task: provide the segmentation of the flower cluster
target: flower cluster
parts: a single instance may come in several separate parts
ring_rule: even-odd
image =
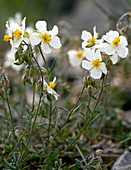
[[[52,47],[58,50],[61,46],[60,38],[58,36],[58,28],[55,24],[52,30],[48,30],[46,21],[42,20],[36,22],[35,26],[36,30],[31,27],[26,27],[26,18],[22,19],[21,15],[18,13],[15,17],[6,22],[6,33],[4,36],[4,41],[8,42],[9,40],[11,47],[11,52],[5,58],[9,60],[3,65],[7,66],[11,66],[15,69],[17,68],[12,66],[12,62],[15,62],[16,64],[21,66],[17,70],[21,69],[24,62],[30,65],[31,64],[32,56],[37,60],[35,50],[35,46],[38,46],[42,57],[47,54],[51,53]],[[120,58],[125,58],[128,54],[128,50],[127,46],[128,44],[126,38],[122,35],[120,35],[118,31],[111,30],[104,35],[99,40],[99,35],[96,30],[96,25],[93,29],[93,34],[83,29],[81,36],[82,42],[81,48],[77,50],[72,49],[68,51],[68,55],[70,64],[74,67],[82,65],[82,67],[90,72],[90,76],[94,79],[99,79],[102,77],[102,73],[106,75],[108,71],[107,67],[108,61],[112,60],[112,65],[118,62]],[[48,83],[43,79],[43,89],[49,94],[53,95],[57,100],[59,95],[54,90],[56,78],[51,82],[48,76]],[[50,69],[46,68],[49,76],[49,70]],[[45,59],[42,61],[46,62]],[[37,61],[38,65],[40,63]],[[48,67],[46,63],[45,66]]]
[[[35,46],[39,46],[40,49],[43,54],[43,56],[47,54],[51,53],[51,48],[59,49],[61,47],[61,43],[59,37],[57,36],[58,32],[58,28],[56,25],[52,28],[53,29],[48,31],[47,29],[47,25],[46,21],[37,21],[35,25],[36,29],[35,31],[32,27],[26,27],[26,19],[25,17],[22,21],[21,13],[17,13],[14,18],[10,18],[6,23],[6,33],[3,38],[5,42],[10,42],[11,47],[11,51],[8,51],[5,58],[6,60],[4,64],[5,67],[11,66],[14,69],[19,70],[23,67],[23,63],[26,62],[26,64],[30,65],[32,61],[32,54],[36,59],[38,64],[41,65],[37,59],[36,56],[35,50]],[[52,82],[50,80],[48,84],[44,79],[43,82],[43,90],[55,97],[56,101],[57,100],[59,95],[55,92],[54,87],[55,89],[56,83],[55,85],[56,78],[54,78]],[[24,82],[26,82],[26,78],[24,75]],[[18,68],[17,64],[18,65],[20,66]]]
[[[95,79],[100,79],[103,72],[106,76],[108,70],[107,69],[106,67],[107,61],[111,60],[113,64],[116,64],[119,60],[121,58],[125,58],[128,54],[128,50],[127,46],[128,44],[126,38],[122,35],[120,35],[118,31],[115,31],[111,30],[104,35],[103,35],[101,39],[98,39],[98,35],[99,35],[96,31],[96,27],[94,27],[93,30],[93,35],[89,32],[85,30],[82,31],[81,39],[83,40],[82,45],[82,49],[84,50],[79,51],[73,50],[69,50],[68,53],[69,61],[72,66],[78,66],[82,65],[82,69],[83,68],[90,71],[90,76]],[[105,55],[107,59],[105,62],[105,57]],[[85,59],[82,58],[86,57],[85,58]]]

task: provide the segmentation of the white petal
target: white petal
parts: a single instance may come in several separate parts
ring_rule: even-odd
[[[21,24],[23,25],[21,27],[24,32],[25,28],[25,25],[26,17],[22,20]]]
[[[128,54],[128,48],[123,46],[119,46],[117,49],[117,51],[118,55],[122,58],[125,58]]]
[[[55,36],[56,37],[53,37],[51,41],[49,43],[53,48],[57,49],[61,47],[61,43],[59,37]]]
[[[112,41],[115,37],[119,37],[119,33],[116,31],[111,30],[107,33],[105,34],[107,35],[105,35],[101,38],[110,43],[112,42]]]
[[[84,69],[91,70],[91,69],[93,66],[92,67],[92,62],[86,61],[88,60],[83,60],[82,62],[82,66]]]
[[[58,28],[55,24],[53,28],[50,32],[49,30],[49,32],[52,36],[53,37],[57,35],[58,33]]]
[[[71,66],[75,67],[80,66],[81,62],[83,58],[78,58],[77,56],[73,55],[74,56],[69,56],[69,61],[71,65]]]
[[[110,45],[112,44],[107,44],[105,49],[105,53],[109,55],[111,55],[115,53],[116,51],[116,50],[115,46]]]
[[[53,94],[53,90],[48,84],[47,88],[47,92],[50,94]]]
[[[99,34],[96,32],[96,26],[94,26],[93,29],[93,33],[95,38],[97,39]]]
[[[83,30],[82,33],[81,38],[82,40],[86,40],[86,42],[89,38],[93,38],[92,37],[91,33],[86,31],[87,30]]]
[[[19,24],[15,23],[11,23],[10,26],[10,28],[9,29],[13,31],[17,29],[22,31],[21,26],[20,28]]]
[[[100,66],[99,67],[100,70],[105,74],[107,74],[107,70],[106,66],[104,62],[101,62]]]
[[[43,79],[43,84],[46,88],[48,86],[47,82],[44,80]]]
[[[118,62],[119,58],[117,53],[113,54],[111,57],[110,55],[110,59],[114,65],[115,64]]]
[[[39,32],[46,32],[47,30],[47,25],[46,21],[37,21],[35,25],[35,26]]]
[[[80,66],[81,62],[83,58],[83,57],[80,58],[76,56],[77,51],[75,50],[69,50],[67,54],[68,54],[69,60],[69,64],[70,62],[71,66],[76,67],[76,66]]]
[[[95,57],[96,53],[95,53],[94,49],[87,49],[89,48],[85,49],[85,55],[87,60],[92,61],[96,58]]]
[[[128,44],[128,43],[125,37],[124,36],[120,36],[120,43],[118,44],[125,46],[129,45]]]
[[[56,77],[54,77],[53,82],[54,84],[56,81]]]
[[[87,41],[83,41],[82,44],[82,48],[84,49],[88,49],[86,48],[87,44]]]
[[[46,54],[47,54],[51,53],[51,49],[50,49],[48,44],[43,42],[41,44],[42,51]]]
[[[77,52],[76,50],[70,50],[67,52],[68,56],[72,56],[71,57],[75,55]]]
[[[96,57],[94,58],[98,58],[101,62],[102,60],[102,59],[101,55],[100,50],[97,50],[94,56]]]
[[[47,86],[47,92],[55,97],[56,100],[58,100],[59,95],[49,86]]]
[[[107,43],[99,43],[101,44],[96,44],[95,47],[96,48],[102,52],[105,52],[106,46],[107,48]]]
[[[95,79],[100,79],[102,75],[102,74],[101,70],[98,69],[94,67],[94,68],[91,69],[91,73],[90,76]]]
[[[10,27],[9,22],[7,20],[5,25],[8,30]]]
[[[32,46],[37,45],[41,42],[41,40],[39,36],[39,33],[32,33],[30,37],[30,41]]]
[[[13,41],[13,46],[14,48],[18,48],[21,43],[22,39],[20,39],[18,40],[14,42]]]

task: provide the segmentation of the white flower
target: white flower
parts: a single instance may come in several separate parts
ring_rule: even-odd
[[[22,21],[22,14],[19,12],[18,12],[13,16],[15,17],[9,17],[8,22],[9,26],[11,23],[16,23],[20,25]],[[5,32],[7,33],[5,34],[9,34],[9,30],[7,28]]]
[[[88,32],[85,30],[82,31],[81,39],[85,41],[82,42],[82,48],[84,49],[88,47],[92,47],[95,48],[95,44],[96,45],[102,42],[103,40],[102,39],[100,40],[96,39],[98,38],[98,33],[96,31],[96,26],[94,26],[93,31],[93,35],[89,32]]]
[[[90,76],[95,79],[100,79],[102,75],[102,73],[107,74],[107,70],[104,62],[102,62],[102,58],[99,50],[96,51],[96,52],[93,50],[88,49],[86,50],[85,51],[86,59],[88,60],[83,60],[82,63],[82,67],[85,69],[90,70]]]
[[[75,67],[76,66],[80,66],[82,60],[84,56],[84,51],[82,50],[77,50],[79,51],[75,50],[69,50],[67,54],[68,54],[70,64]]]
[[[44,79],[43,86],[44,84],[44,90],[48,91],[46,92],[54,96],[57,101],[59,96],[57,93],[56,93],[54,89],[56,85],[55,83],[56,79],[56,77],[54,77],[53,81],[50,81],[48,85],[47,83]]]
[[[116,31],[111,30],[102,37],[103,40],[107,42],[105,43],[104,44],[104,52],[109,55],[111,55],[110,59],[112,60],[113,64],[115,64],[119,59],[119,57],[124,58],[128,55],[128,48],[126,46],[128,45],[127,41],[125,37],[121,35],[120,36],[118,31]]]
[[[41,43],[41,47],[43,52],[47,54],[51,53],[51,51],[50,46],[56,49],[59,49],[61,46],[60,40],[57,35],[58,33],[58,27],[55,25],[51,31],[47,31],[47,23],[44,21],[38,21],[37,23],[36,21],[35,27],[36,25],[37,32],[31,34],[30,40],[32,45],[34,46],[35,45],[39,45],[37,44]]]
[[[17,62],[15,60],[14,53],[12,51],[8,51],[5,56],[4,67],[10,67],[15,70],[18,71],[20,71],[23,67],[23,65],[17,65],[13,63]]]
[[[24,18],[21,23],[20,26],[18,23],[12,22],[9,24],[8,20],[6,23],[6,27],[8,28],[9,34],[4,35],[4,41],[10,41],[11,47],[12,45],[12,50],[13,50],[15,51],[19,46],[23,39],[25,28],[25,22],[26,18]]]

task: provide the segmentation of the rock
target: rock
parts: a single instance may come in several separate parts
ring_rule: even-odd
[[[115,163],[112,168],[112,170],[131,170],[131,152],[130,152],[126,150]]]

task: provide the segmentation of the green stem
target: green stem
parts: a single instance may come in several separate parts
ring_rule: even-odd
[[[104,88],[104,84],[106,80],[106,77],[108,76],[104,76],[104,77],[101,84],[101,88],[99,94],[99,95],[93,109],[93,111],[95,111],[97,107],[101,96]]]
[[[88,126],[90,125],[94,116],[94,114],[93,114],[95,111],[97,107],[101,96],[104,88],[104,84],[107,76],[104,76],[103,80],[102,81],[100,92],[96,102],[92,111],[91,112],[91,116],[88,120],[88,122],[87,120],[84,126],[80,132],[73,140],[64,150],[63,153],[68,149],[74,144],[75,144],[80,137]]]
[[[47,63],[43,53],[41,49],[41,47],[42,46],[38,45],[40,53],[42,57],[47,70],[48,80],[49,82],[50,80],[50,71]]]
[[[78,98],[78,99],[73,107],[74,108],[69,111],[67,116],[63,124],[62,125],[61,130],[60,128],[60,132],[65,125],[74,111],[74,110],[77,106],[81,98],[85,88],[85,87],[84,85]],[[57,130],[56,130],[53,137],[52,141],[54,141],[56,139],[57,135],[58,135]],[[47,151],[50,152],[51,147],[50,149],[51,144],[51,142],[49,146],[48,144]]]
[[[8,95],[6,91],[6,99],[9,111],[11,121],[12,127],[12,129],[15,137],[15,129],[13,120],[12,113],[10,105]]]
[[[25,152],[27,151],[29,143],[30,143],[31,138],[35,125],[39,111],[40,106],[42,97],[44,95],[41,94],[38,105],[37,110],[35,115],[34,120],[31,126],[31,128],[27,142],[26,146],[24,150],[21,155],[19,165],[22,163],[22,159]]]
[[[49,121],[48,125],[47,134],[48,141],[49,141],[50,133],[50,129],[52,116],[52,101],[51,99],[50,104],[49,117],[48,116]]]
[[[81,98],[85,88],[85,87],[84,85],[78,98],[78,99],[73,107],[74,108],[69,111],[67,116],[62,126],[62,129],[64,127],[67,122],[74,111],[78,104]]]

